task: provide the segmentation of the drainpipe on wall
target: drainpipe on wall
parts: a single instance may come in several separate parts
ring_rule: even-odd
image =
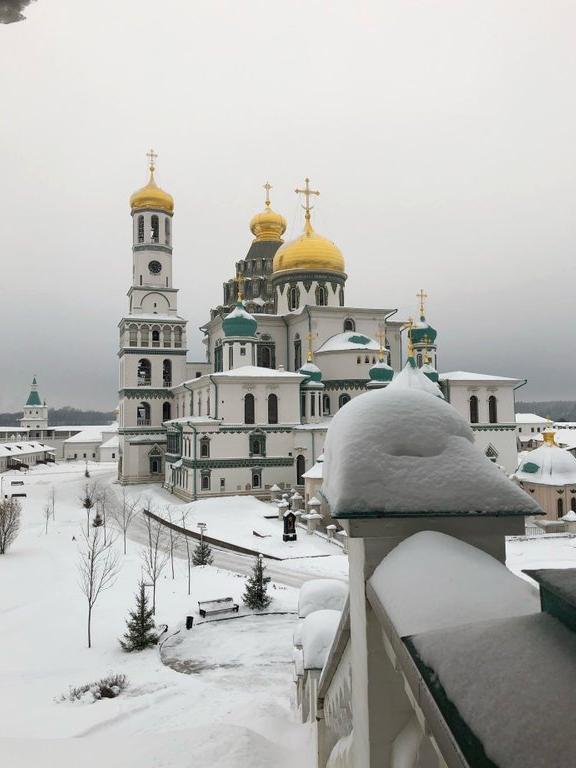
[[[210,381],[213,385],[214,386],[215,398],[215,406],[214,419],[218,419],[218,387],[217,382],[214,381],[211,374],[209,376]]]
[[[196,465],[197,455],[197,430],[195,426],[189,421],[187,423],[193,431],[194,435],[193,448],[193,455],[194,465]],[[197,500],[197,468],[198,467],[194,466],[193,473],[193,500]],[[190,392],[193,397],[193,390],[188,387],[184,381],[183,385],[186,390]]]

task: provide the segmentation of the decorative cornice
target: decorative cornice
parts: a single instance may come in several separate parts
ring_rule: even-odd
[[[136,348],[132,347],[119,349],[118,356],[119,358],[125,354],[152,355],[163,355],[167,357],[174,355],[187,355],[187,348],[182,349],[156,348],[138,347]]]
[[[252,433],[258,430],[260,430],[266,433],[290,433],[293,431],[293,427],[272,426],[263,425],[241,426],[226,426],[222,425],[219,430],[220,432],[233,433]]]
[[[291,457],[265,457],[259,456],[252,459],[238,458],[214,459],[210,458],[206,459],[193,459],[185,457],[182,460],[184,466],[194,469],[212,469],[235,468],[257,468],[270,467],[293,466],[295,460]]]
[[[158,251],[167,253],[171,255],[172,253],[172,249],[171,247],[159,244],[137,244],[133,246],[133,252],[150,251]]]
[[[174,396],[171,390],[167,388],[157,388],[139,387],[137,388],[121,388],[119,391],[119,395],[127,398],[128,399],[138,399],[142,400],[151,399],[172,399]]]
[[[122,428],[118,430],[118,435],[137,436],[147,435],[150,434],[159,435],[165,439],[166,436],[164,428],[156,428],[148,426],[147,427],[131,428]],[[156,438],[153,442],[157,442]]]
[[[369,379],[344,379],[340,380],[324,380],[324,389],[329,391],[332,390],[344,389],[361,390],[365,390]]]
[[[472,430],[475,431],[485,431],[489,432],[494,431],[516,431],[516,424],[491,424],[485,425],[471,424]]]
[[[286,270],[271,274],[271,281],[274,286],[284,283],[290,283],[316,281],[327,282],[343,286],[347,278],[346,273],[338,273],[330,271]]]

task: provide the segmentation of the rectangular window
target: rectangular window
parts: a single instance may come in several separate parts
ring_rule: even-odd
[[[223,491],[225,490],[225,478],[220,478],[220,490]]]

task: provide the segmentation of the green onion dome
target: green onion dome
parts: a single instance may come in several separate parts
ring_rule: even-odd
[[[413,344],[421,344],[423,343],[434,344],[437,336],[437,330],[427,323],[424,315],[422,314],[419,321],[413,325],[409,332],[410,337]]]
[[[394,373],[393,369],[385,361],[380,361],[372,366],[369,371],[369,376],[372,381],[389,383],[392,380]]]
[[[226,337],[254,337],[257,329],[257,323],[253,316],[246,311],[242,302],[238,301],[234,309],[227,315],[223,321],[223,329]]]

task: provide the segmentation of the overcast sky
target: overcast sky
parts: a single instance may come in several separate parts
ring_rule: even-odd
[[[273,206],[289,219],[288,235],[299,235],[303,219],[293,190],[307,174],[322,193],[314,211],[314,226],[343,249],[348,271],[347,305],[399,308],[402,317],[415,312],[417,289],[428,290],[428,319],[439,329],[439,368],[479,371],[530,379],[518,396],[536,399],[574,398],[576,203],[576,5],[558,0],[373,0],[239,0],[39,0],[25,9],[26,21],[0,26],[1,161],[0,210],[0,410],[20,408],[34,372],[50,405],[113,409],[117,402],[117,322],[126,309],[131,275],[130,194],[146,181],[146,150],[152,145],[159,154],[157,181],[175,197],[174,272],[180,311],[189,321],[190,359],[201,355],[199,326],[222,297],[221,285],[250,246],[249,219],[263,204],[262,183],[271,179]]]

